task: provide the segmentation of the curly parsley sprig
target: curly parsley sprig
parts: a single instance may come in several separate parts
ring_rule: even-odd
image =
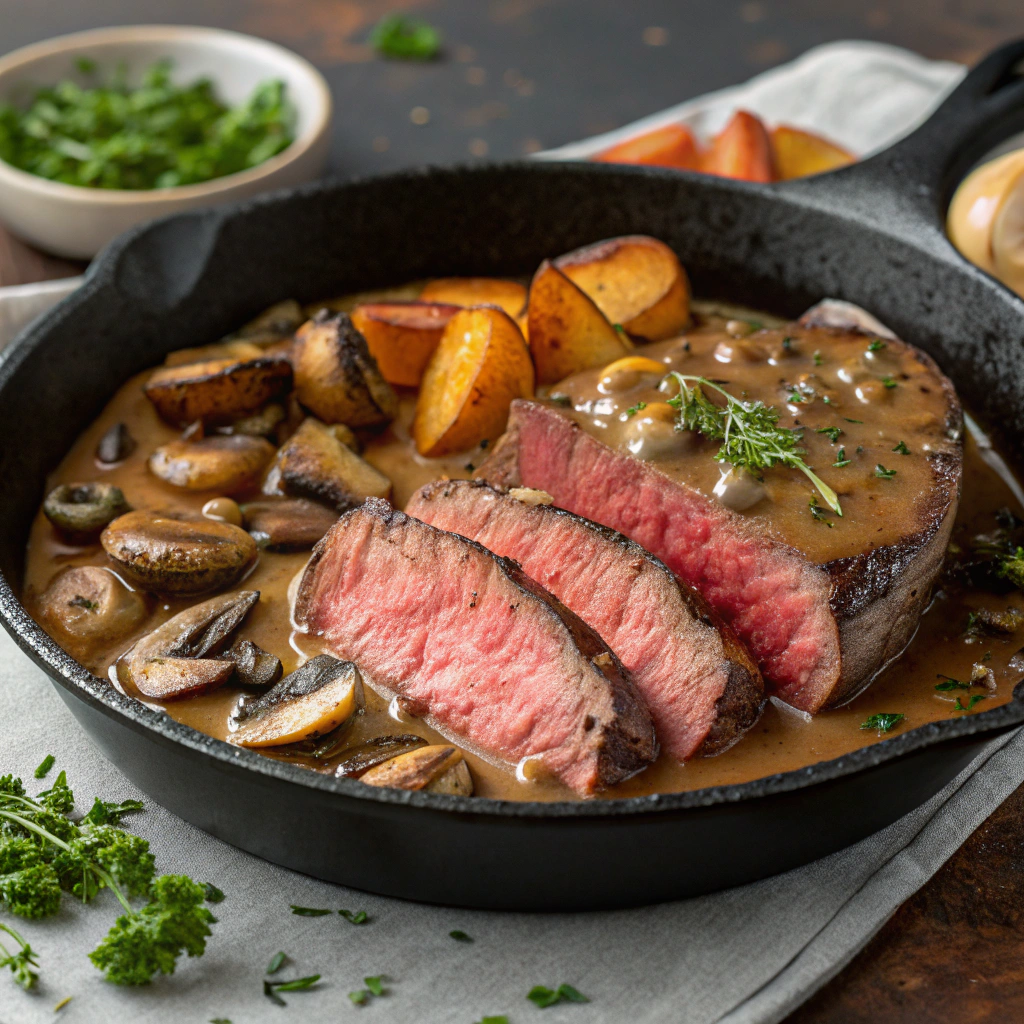
[[[801,435],[797,432],[778,425],[778,410],[759,401],[744,403],[704,376],[684,375],[672,370],[665,379],[674,379],[679,387],[679,394],[667,400],[678,412],[677,429],[697,431],[709,439],[723,441],[722,446],[714,457],[717,461],[752,470],[769,469],[776,465],[784,465],[798,470],[806,475],[828,505],[839,516],[843,516],[837,493],[815,474],[802,458],[806,451],[800,447]],[[704,389],[712,389],[724,397],[726,406],[720,406],[707,397]]]

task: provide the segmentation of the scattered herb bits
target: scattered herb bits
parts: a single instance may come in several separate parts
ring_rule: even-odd
[[[307,990],[319,982],[321,975],[316,974],[300,978],[283,981],[274,981],[264,980],[263,985],[264,995],[277,1005],[284,1006],[288,1004],[282,999],[279,993],[284,992],[294,992]]]
[[[969,682],[963,681],[947,676],[940,674],[938,677],[941,681],[935,685],[935,691],[946,692],[959,689],[969,689],[971,684]]]
[[[821,366],[823,363],[823,357],[820,351],[815,351],[813,354],[813,362],[815,366]]]
[[[382,976],[368,976],[363,979],[365,988],[353,991],[348,994],[349,999],[356,1005],[365,1005],[373,998],[387,995],[387,990],[384,984],[386,977]]]
[[[34,771],[34,777],[37,779],[43,779],[48,773],[55,763],[55,758],[53,754],[48,754]]]
[[[632,417],[647,407],[647,403],[639,400],[636,404],[627,409],[625,415],[628,417]]]
[[[816,433],[826,435],[832,443],[836,443],[843,432],[842,429],[834,426],[828,426],[830,427],[817,428]]]
[[[956,698],[953,709],[955,711],[962,712],[971,711],[978,703],[986,698],[987,694],[973,694],[968,699],[968,703],[964,705],[959,696]]]
[[[383,976],[369,976],[364,978],[364,983],[369,991],[375,996],[379,996],[383,995],[385,991],[383,983]]]
[[[471,943],[475,940],[464,931],[456,929],[449,932],[449,936],[454,940],[466,943]]]
[[[572,986],[567,984],[562,984],[556,989],[552,989],[539,985],[533,987],[527,995],[528,999],[541,1009],[547,1008],[562,1002],[581,1003],[589,1002],[589,999]]]
[[[884,733],[889,731],[895,727],[900,722],[905,720],[905,715],[901,713],[878,713],[869,717],[865,722],[861,724],[860,729],[865,730],[876,730],[880,733]]]
[[[996,571],[998,576],[1007,580],[1019,589],[1024,590],[1024,547],[1018,547],[1010,553],[1001,555],[997,558]]]
[[[885,480],[893,479],[896,475],[898,471],[888,469],[879,463],[875,468],[875,476],[881,479],[887,479]]]
[[[0,922],[0,968],[9,968],[13,975],[15,983],[27,991],[33,988],[38,980],[39,975],[35,969],[39,966],[34,952],[29,944],[12,928]],[[13,942],[14,949],[8,949],[3,940],[6,934]]]
[[[809,510],[815,521],[823,524],[830,528],[834,527],[830,518],[830,511],[817,503],[816,498],[812,496],[809,502]]]
[[[892,449],[892,451],[903,455],[910,455],[910,448],[901,439]]]
[[[206,902],[211,903],[219,903],[223,901],[225,897],[224,891],[208,882],[203,884],[204,894]]]
[[[846,455],[846,451],[845,447],[840,447],[837,454],[837,459],[832,465],[837,468],[843,468],[851,464],[853,462]]]
[[[98,78],[85,87],[68,80],[38,91],[26,110],[0,104],[0,159],[26,172],[68,184],[102,189],[149,190],[208,181],[255,167],[285,149],[294,139],[295,114],[282,81],[270,79],[258,85],[245,101],[231,109],[219,100],[214,84],[204,77],[182,86],[171,81],[171,61],[163,60],[148,69],[137,87],[129,86],[122,71],[116,71],[107,83],[100,82],[94,65],[83,73]]]
[[[509,1024],[509,1019],[506,1015],[484,1016],[477,1024]]]
[[[420,20],[395,14],[383,18],[374,29],[370,37],[371,44],[383,56],[394,59],[427,61],[435,58],[440,51],[441,37],[437,30],[427,23]]]
[[[318,917],[332,914],[331,909],[310,908],[294,905],[290,905],[290,909],[293,915],[308,917]]]
[[[269,975],[277,973],[288,959],[286,955],[282,950],[274,955],[268,965],[265,973]]]
[[[368,913],[362,910],[354,912],[342,909],[337,912],[352,925],[362,925],[366,923],[370,920]]]
[[[881,378],[881,381],[885,388],[890,389],[896,388],[898,386],[898,382],[890,375],[886,375]]]
[[[870,343],[868,347],[868,351],[873,352],[877,352],[887,347],[887,343],[881,339],[875,338]]]

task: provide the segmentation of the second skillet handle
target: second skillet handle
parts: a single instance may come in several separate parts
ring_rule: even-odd
[[[891,233],[944,236],[945,211],[955,187],[969,168],[983,155],[1014,132],[1024,129],[1024,38],[999,48],[976,65],[922,125],[887,149],[856,164],[828,174],[786,183],[780,188],[817,206],[847,211],[871,221]]]

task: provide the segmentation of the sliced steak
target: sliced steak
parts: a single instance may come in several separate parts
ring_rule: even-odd
[[[747,645],[760,666],[769,690],[799,709],[812,713],[846,702],[863,689],[910,642],[939,571],[956,513],[962,464],[959,436],[961,411],[951,386],[922,352],[917,354],[934,376],[933,387],[946,390],[948,402],[945,449],[928,452],[932,486],[912,500],[912,527],[895,544],[867,545],[859,553],[816,562],[780,539],[759,518],[731,510],[703,491],[620,449],[612,448],[585,431],[570,414],[550,405],[520,400],[513,403],[507,431],[476,475],[501,487],[524,486],[548,491],[557,505],[622,532],[661,559],[686,582],[698,590]],[[806,530],[826,529],[808,518]],[[841,538],[838,528],[827,535]]]
[[[648,551],[619,533],[547,503],[530,504],[480,481],[458,480],[427,484],[410,499],[407,513],[436,527],[465,535],[498,554],[516,560],[528,574],[593,627],[624,663],[650,708],[661,748],[681,762],[699,754],[716,754],[729,747],[755,722],[763,702],[763,684],[755,663],[730,628],[717,619],[703,600]]]
[[[295,621],[324,638],[332,653],[356,662],[376,688],[398,696],[445,734],[488,758],[515,764],[534,758],[576,792],[586,795],[630,777],[656,759],[657,743],[649,711],[618,659],[590,627],[522,572],[518,566],[466,538],[437,529],[393,509],[384,500],[372,499],[343,516],[317,545],[297,591]]]

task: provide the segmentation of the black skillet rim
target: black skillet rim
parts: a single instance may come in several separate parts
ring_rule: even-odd
[[[95,676],[64,651],[29,615],[4,575],[0,573],[0,621],[21,649],[61,687],[112,717],[122,717],[129,726],[221,762],[283,781],[360,800],[462,815],[549,820],[605,819],[695,810],[789,793],[867,770],[938,744],[990,733],[993,738],[1024,722],[1024,679],[1015,686],[1011,701],[987,711],[929,723],[836,758],[742,783],[686,791],[625,798],[546,802],[503,800],[402,791],[366,786],[355,780],[328,776],[296,764],[273,759],[209,736],[116,691],[108,681]],[[460,175],[478,170],[557,174],[560,168],[597,175],[614,174],[641,177],[673,177],[689,173],[654,168],[596,164],[515,161],[502,163],[414,168],[383,176],[332,177],[297,187],[275,191],[216,210],[221,227],[252,209],[294,197],[384,179],[396,183],[438,173]],[[45,334],[52,318],[63,317],[109,285],[122,251],[153,226],[185,217],[179,213],[133,228],[111,243],[88,268],[83,285],[14,339],[0,355],[0,393],[37,338]],[[795,198],[774,186],[737,181],[715,182],[719,187],[758,192],[782,202]]]

